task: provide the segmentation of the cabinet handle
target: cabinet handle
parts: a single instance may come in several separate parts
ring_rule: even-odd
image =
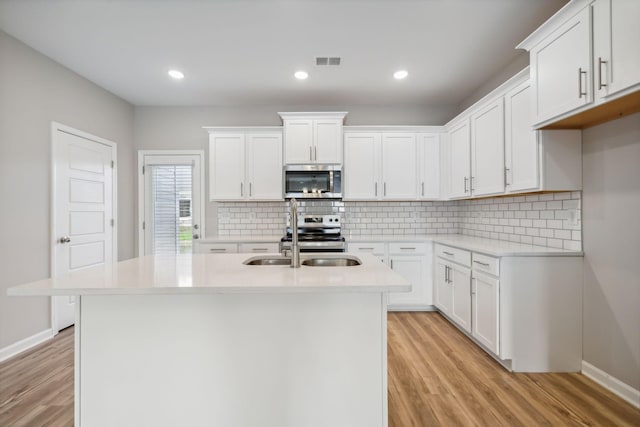
[[[447,282],[448,284],[448,266],[445,266],[444,279],[446,284]]]
[[[476,178],[472,176],[470,179],[470,192],[473,192],[474,191],[474,187],[473,184],[475,179]]]
[[[377,198],[378,190],[378,184],[376,181],[375,186],[375,195]]]
[[[400,247],[401,250],[416,250],[416,247]]]
[[[450,256],[454,256],[454,254],[446,251],[443,251],[444,254]]]
[[[422,182],[421,185],[421,194],[424,198],[424,182]]]
[[[249,183],[249,195],[251,198],[252,194],[252,183]]]
[[[214,252],[226,252],[226,249],[224,248],[210,248],[209,251]]]
[[[387,193],[386,188],[386,182],[384,182],[383,185],[383,194],[386,198]]]
[[[510,170],[509,168],[505,168],[504,173],[504,185],[505,187],[509,185],[507,175]]]
[[[313,151],[312,151],[313,149],[310,145],[309,147],[310,161],[313,161]]]
[[[606,64],[607,62],[608,61],[603,61],[601,57],[599,57],[598,60],[598,90],[601,90],[602,88],[607,86],[607,84],[602,82],[602,64]]]
[[[318,162],[317,161],[317,146],[314,146],[314,161]]]
[[[359,250],[371,250],[371,251],[375,249],[372,247],[360,247]]]
[[[391,259],[390,262],[390,268],[393,269],[393,259]]]
[[[269,249],[265,248],[252,248],[251,250],[254,252],[265,252]]]
[[[468,179],[465,175],[464,180],[464,192],[465,194],[468,190],[467,189],[467,183]]]
[[[586,98],[587,92],[585,92],[587,91],[583,92],[582,85],[582,74],[587,74],[587,71],[583,71],[581,67],[580,67],[578,71],[579,71],[578,76],[578,80],[579,98],[582,98],[583,94]]]
[[[480,265],[487,267],[489,267],[491,266],[487,263],[485,263],[474,260],[473,262]]]
[[[240,183],[241,197],[242,197],[244,196],[243,191],[243,183]]]

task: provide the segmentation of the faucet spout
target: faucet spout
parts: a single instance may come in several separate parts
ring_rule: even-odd
[[[289,213],[290,219],[290,223],[292,235],[291,250],[291,268],[300,268],[300,251],[298,239],[298,207],[297,202],[295,198],[291,198],[290,203],[290,209]]]

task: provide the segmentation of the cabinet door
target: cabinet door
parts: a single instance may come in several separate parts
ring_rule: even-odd
[[[440,311],[449,316],[451,315],[453,300],[453,289],[448,279],[449,271],[449,264],[437,257],[435,265],[435,288],[434,297],[435,305]]]
[[[342,151],[343,146],[342,141],[342,119],[319,119],[314,121],[314,144],[313,158],[314,162],[319,163],[342,164]]]
[[[471,332],[471,273],[469,268],[464,267],[454,264],[450,264],[450,269],[449,276],[452,283],[453,302],[450,316],[460,327],[468,332]]]
[[[472,335],[492,352],[499,355],[499,280],[495,278],[474,271],[472,283],[472,300],[473,326]]]
[[[441,154],[440,149],[440,134],[418,134],[418,141],[419,177],[419,198],[428,200],[440,198],[440,158]]]
[[[347,133],[345,137],[344,188],[343,198],[349,200],[374,200],[379,198],[381,189],[379,187],[379,175],[380,165],[379,156],[381,135],[377,133]]]
[[[283,200],[282,137],[280,134],[247,134],[247,173],[248,197],[252,199],[261,200]]]
[[[389,305],[393,308],[409,308],[428,305],[432,302],[428,300],[426,290],[426,258],[423,256],[389,256],[390,268],[399,274],[410,282],[413,289],[409,292],[389,293]]]
[[[292,119],[284,121],[285,162],[286,164],[297,163],[309,163],[313,162],[313,151],[312,147],[313,141],[313,120],[309,119]]]
[[[534,107],[535,123],[539,123],[556,117],[592,102],[593,98],[591,64],[590,7],[586,7],[580,12],[537,45],[530,51],[531,73],[535,98]]]
[[[450,198],[456,198],[465,197],[470,195],[469,185],[470,169],[470,130],[469,121],[466,120],[451,129],[449,133],[450,154],[449,163],[449,176]]]
[[[636,0],[598,0],[593,3],[594,82],[594,89],[599,98],[604,98],[640,83],[640,26],[638,22],[640,15],[640,2]]]
[[[504,112],[503,99],[499,98],[471,117],[472,143],[472,177],[470,182],[472,194],[478,196],[504,193]]]
[[[539,168],[540,157],[539,152],[539,142],[536,131],[532,129],[531,100],[531,84],[527,81],[512,90],[505,95],[505,177],[507,192],[517,192],[538,189],[540,185]]]
[[[209,156],[210,200],[239,200],[243,199],[247,193],[245,186],[245,134],[211,134],[209,144]]]
[[[418,194],[417,191],[417,160],[416,139],[415,134],[408,133],[406,134],[382,134],[382,195],[383,199],[416,199]]]

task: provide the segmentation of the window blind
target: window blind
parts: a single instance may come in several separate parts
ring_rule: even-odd
[[[152,253],[156,254],[165,253],[192,253],[192,228],[193,224],[192,209],[192,165],[150,165],[151,189],[151,225],[150,230],[152,234],[151,239]]]

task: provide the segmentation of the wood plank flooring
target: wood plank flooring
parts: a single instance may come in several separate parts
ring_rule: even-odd
[[[389,427],[431,426],[640,426],[640,411],[580,374],[510,374],[437,313],[390,313],[388,317],[389,399]],[[0,426],[73,426],[73,328],[68,328],[52,340],[0,365]]]

